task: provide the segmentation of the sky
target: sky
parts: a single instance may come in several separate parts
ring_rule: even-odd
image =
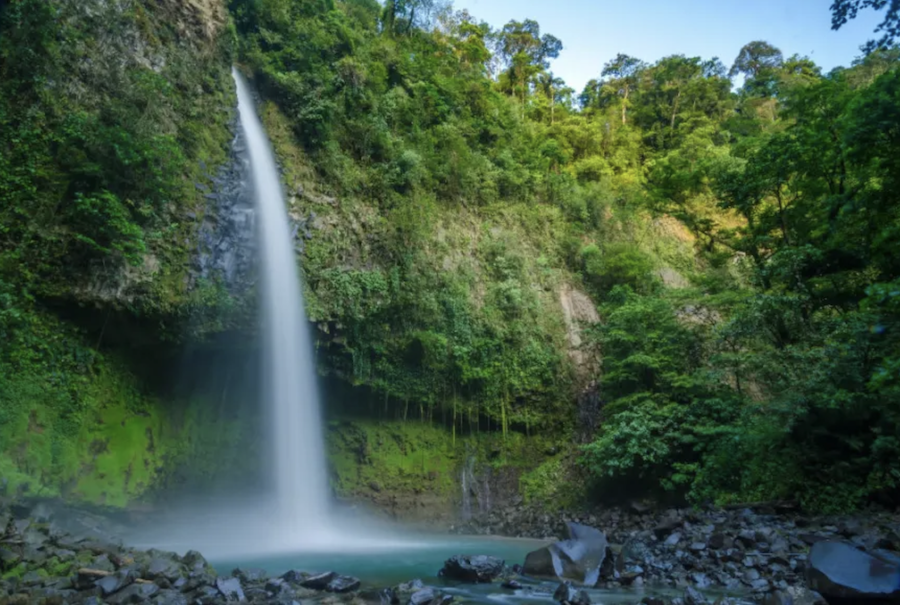
[[[551,70],[579,93],[590,79],[599,77],[603,65],[621,52],[651,63],[665,56],[676,54],[708,58],[719,57],[729,68],[743,45],[753,40],[764,40],[781,49],[786,58],[795,53],[808,56],[826,71],[838,66],[847,66],[860,54],[859,47],[874,36],[874,30],[880,21],[881,14],[866,9],[837,32],[830,30],[830,0],[452,0],[456,10],[466,9],[478,20],[499,28],[510,20],[534,19],[540,24],[542,33],[551,33],[563,41],[564,48],[559,58],[551,63]]]

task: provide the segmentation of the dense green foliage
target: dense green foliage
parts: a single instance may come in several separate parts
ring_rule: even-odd
[[[575,493],[563,484],[579,474],[683,493],[695,503],[794,498],[810,509],[839,510],[900,496],[900,336],[900,204],[900,53],[890,45],[896,33],[896,1],[837,0],[832,8],[836,28],[863,8],[888,8],[882,39],[851,67],[824,74],[808,57],[788,56],[763,40],[746,44],[729,68],[720,59],[670,55],[651,64],[624,54],[597,68],[597,76],[578,95],[548,69],[564,44],[533,21],[512,21],[498,31],[432,0],[229,0],[233,28],[222,18],[213,37],[167,13],[163,2],[95,12],[74,1],[17,0],[0,8],[0,355],[2,413],[32,440],[51,424],[72,435],[105,406],[92,394],[98,388],[143,410],[156,405],[144,392],[124,396],[135,380],[118,361],[97,352],[104,334],[58,322],[46,305],[87,301],[171,331],[191,308],[215,306],[215,287],[190,290],[185,286],[194,212],[201,208],[199,160],[215,165],[223,161],[231,96],[227,68],[233,50],[265,99],[260,111],[283,163],[291,213],[313,229],[302,255],[310,316],[318,327],[322,371],[371,388],[391,418],[445,422],[453,440],[433,447],[456,453],[456,432],[497,431],[510,452],[535,431],[570,444],[582,428],[575,402],[586,387],[598,380],[601,404],[596,432],[524,473],[521,488],[530,499],[556,502]],[[384,430],[368,427],[336,436],[336,481],[344,492],[358,491],[360,481],[406,485],[410,461],[386,446],[386,459],[361,472],[351,455],[359,440]],[[41,459],[0,459],[30,477],[47,472],[56,484],[79,475],[65,463],[72,441],[60,438],[32,449]],[[432,453],[421,454],[440,489],[449,489],[456,467]],[[602,320],[581,310],[573,292],[594,302]],[[44,404],[31,386],[45,380],[53,387]],[[152,414],[140,422],[167,425]]]
[[[0,3],[0,475],[6,489],[63,495],[121,506],[154,485],[168,462],[191,456],[198,412],[188,401],[164,402],[142,382],[162,340],[178,338],[189,313],[217,305],[214,284],[190,291],[186,287],[195,222],[188,220],[188,213],[202,214],[206,203],[194,182],[203,179],[200,162],[213,166],[225,159],[230,134],[226,126],[233,97],[228,66],[231,42],[223,22],[196,31],[158,4],[65,0],[18,0]],[[138,364],[130,349],[143,345]]]
[[[304,264],[316,319],[330,326],[328,369],[373,386],[403,406],[461,410],[522,429],[575,415],[565,411],[580,380],[569,374],[561,328],[540,320],[557,302],[540,291],[578,283],[600,303],[603,322],[591,331],[603,352],[601,429],[582,454],[585,467],[598,478],[642,478],[646,485],[685,491],[694,501],[798,498],[810,508],[838,509],[897,494],[896,304],[898,108],[897,52],[877,49],[851,68],[825,74],[807,57],[788,57],[764,41],[749,43],[729,70],[721,61],[675,55],[651,64],[620,54],[578,97],[547,69],[563,45],[532,22],[511,22],[499,31],[426,1],[394,2],[283,0],[233,1],[244,58],[278,109],[270,109],[269,130],[280,131],[279,151],[307,167],[294,173],[295,184],[327,191],[336,210],[323,209],[328,217],[358,214],[365,240],[323,237],[309,246]],[[745,84],[735,92],[731,78],[740,75]]]

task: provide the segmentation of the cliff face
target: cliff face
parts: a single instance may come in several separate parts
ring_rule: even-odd
[[[217,452],[195,466],[198,477],[219,464],[235,466],[215,445],[241,433],[226,397],[215,395],[224,413],[209,405],[212,395],[164,386],[178,375],[180,348],[167,344],[190,335],[218,332],[228,328],[226,308],[236,309],[252,291],[247,286],[248,263],[235,193],[242,179],[233,150],[234,95],[230,72],[233,38],[224,4],[218,0],[139,2],[127,0],[27,0],[0,5],[0,221],[4,225],[0,253],[0,473],[5,491],[62,495],[94,502],[121,505],[147,492],[184,459]]]

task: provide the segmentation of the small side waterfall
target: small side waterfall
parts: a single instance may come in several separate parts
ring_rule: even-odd
[[[277,496],[277,513],[289,534],[297,530],[321,529],[328,520],[328,489],[319,396],[316,381],[311,334],[304,313],[304,303],[282,186],[274,155],[246,84],[237,70],[233,70],[237,91],[240,122],[247,141],[260,244],[262,344],[263,348],[264,404],[270,415],[269,445],[272,449],[272,477]]]

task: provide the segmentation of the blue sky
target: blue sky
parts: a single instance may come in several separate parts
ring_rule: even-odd
[[[848,65],[859,53],[859,46],[874,37],[874,29],[880,21],[880,14],[867,9],[836,33],[830,29],[830,0],[453,0],[456,9],[467,9],[478,19],[499,28],[511,19],[522,20],[529,18],[539,22],[543,33],[551,33],[563,41],[564,49],[559,59],[553,62],[551,69],[579,93],[587,81],[599,75],[603,65],[621,51],[651,63],[672,53],[707,58],[718,56],[729,68],[743,45],[752,40],[765,40],[781,49],[787,57],[793,54],[807,55],[827,71],[839,65]]]

